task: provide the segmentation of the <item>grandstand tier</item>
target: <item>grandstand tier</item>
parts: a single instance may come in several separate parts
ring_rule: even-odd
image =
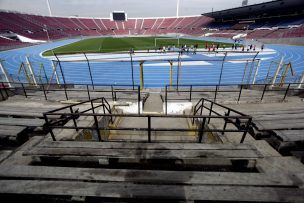
[[[121,22],[112,21],[107,18],[90,18],[68,17],[51,17],[0,11],[0,36],[14,35],[17,40],[0,40],[0,47],[4,48],[28,45],[17,36],[23,36],[35,40],[55,40],[83,36],[103,36],[107,35],[111,36],[122,35],[157,35],[173,33],[195,36],[207,36],[228,38],[232,38],[240,34],[247,35],[247,38],[255,39],[268,38],[298,38],[304,36],[304,30],[303,26],[304,22],[302,15],[294,16],[286,16],[262,19],[256,19],[250,23],[245,24],[237,20],[229,21],[219,21],[218,19],[206,16],[170,17],[148,18],[129,18],[127,21]]]

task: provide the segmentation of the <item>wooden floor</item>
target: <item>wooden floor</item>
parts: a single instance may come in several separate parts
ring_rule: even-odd
[[[290,155],[295,154],[304,164],[304,107],[303,102],[288,102],[286,103],[275,103],[271,104],[267,103],[261,104],[234,105],[230,105],[230,107],[234,108],[253,117],[253,121],[252,126],[250,133],[257,139],[262,139],[266,140],[277,150],[284,155]]]
[[[90,142],[68,141],[52,141],[49,136],[34,136],[21,146],[14,150],[0,150],[0,199],[6,202],[14,200],[19,201],[26,201],[29,197],[31,202],[146,202],[269,202],[304,202],[304,165],[294,156],[303,156],[304,107],[300,99],[287,98],[296,102],[281,103],[282,95],[278,95],[273,92],[268,92],[268,97],[260,104],[261,91],[255,91],[243,90],[241,102],[252,101],[245,104],[232,105],[231,107],[245,113],[253,116],[252,135],[257,139],[243,144],[226,143],[222,144],[172,143],[118,142]],[[32,92],[25,104],[23,96],[12,97],[0,104],[0,135],[7,133],[11,138],[33,128],[39,129],[44,127],[43,112],[65,106],[58,101],[65,100],[64,92],[55,92],[47,94],[52,102],[45,101],[42,93]],[[217,97],[219,101],[235,104],[237,100],[238,94],[220,93]],[[82,93],[72,92],[70,96],[75,101],[85,100],[87,96]],[[136,100],[136,96],[122,93],[119,97],[125,97]],[[196,94],[192,99],[204,97],[201,94]],[[175,94],[176,98],[190,95]],[[97,97],[101,93],[95,92],[91,97]],[[205,97],[212,98],[214,94],[208,93]],[[92,126],[86,121],[83,125]],[[113,96],[108,93],[109,99]],[[263,103],[269,100],[270,103]]]
[[[6,197],[13,194],[15,198],[22,195],[31,195],[38,200],[42,194],[55,199],[66,198],[66,202],[80,196],[86,200],[90,198],[98,198],[100,202],[106,202],[110,200],[124,202],[149,199],[156,202],[162,200],[187,201],[208,200],[217,202],[226,201],[236,202],[240,201],[261,202],[304,202],[304,177],[303,173],[304,167],[299,161],[292,157],[283,157],[274,150],[264,141],[258,141],[254,144],[221,144],[133,143],[89,142],[63,141],[51,141],[47,138],[35,137],[2,160],[0,166],[0,197]]]

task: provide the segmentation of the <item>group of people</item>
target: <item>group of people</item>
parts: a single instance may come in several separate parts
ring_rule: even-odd
[[[184,44],[185,45],[181,45],[179,49],[181,53],[182,54],[187,53],[185,54],[189,54],[190,52],[195,55],[197,51],[199,45],[197,44],[191,45],[191,46]],[[209,52],[215,52],[220,48],[220,44],[219,43],[217,44],[211,43],[213,44],[208,44],[208,42],[205,42],[205,47],[208,51]],[[175,51],[176,48],[175,45],[171,45],[167,46],[161,46],[158,48],[158,52],[161,53],[165,53],[168,51]],[[245,51],[245,46],[240,46],[238,45],[234,43],[231,47],[232,50],[236,50],[240,47],[242,51]],[[255,51],[256,49],[256,45],[251,44],[247,46],[247,51],[251,51],[249,50]],[[129,51],[129,53],[133,55],[134,54],[134,50],[132,47]],[[222,44],[221,46],[224,51],[226,47],[225,44]],[[264,48],[264,44],[262,44],[261,46],[261,50],[262,52]],[[157,52],[157,49],[155,49],[155,52]],[[149,53],[149,48],[148,51]]]
[[[180,49],[181,53],[181,54],[185,53],[189,54],[190,52],[191,49],[192,54],[196,54],[198,48],[198,44],[193,44],[195,45],[188,46],[185,44],[186,45],[182,45]]]

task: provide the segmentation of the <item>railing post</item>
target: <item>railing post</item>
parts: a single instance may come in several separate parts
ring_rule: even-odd
[[[90,94],[89,87],[90,86],[86,85],[87,89],[88,99],[91,100]]]
[[[209,114],[210,117],[211,116],[213,108],[213,102],[212,102],[210,107]],[[210,123],[210,119],[212,118],[209,117],[208,120],[208,125]]]
[[[214,102],[216,102],[217,94],[218,89],[218,85],[216,85],[215,95],[214,98]]]
[[[66,100],[69,100],[68,95],[66,89],[66,84],[64,84],[64,90],[66,98]]]
[[[267,87],[267,84],[265,84],[262,95],[260,100],[262,101]]]
[[[244,133],[243,134],[242,138],[240,142],[241,143],[243,143],[245,139],[247,133],[251,124],[252,118],[249,118],[249,120],[247,122]]]
[[[167,95],[168,97],[167,93],[168,95],[167,90],[167,84],[165,87],[165,115],[167,115]]]
[[[97,132],[98,139],[101,143],[101,140],[102,142],[101,137],[99,129],[98,122],[96,115],[93,115],[95,123],[95,128]],[[94,106],[92,100],[90,101],[93,114],[95,114]]]
[[[92,113],[94,114],[95,113],[94,106],[92,100],[89,102],[91,103]]]
[[[24,93],[26,98],[27,98],[27,94],[25,89],[23,83],[21,83],[22,89],[23,87],[23,91]]]
[[[56,142],[56,139],[51,127],[50,126],[49,121],[48,123],[48,119],[46,115],[47,114],[43,114],[43,116],[45,120],[46,125],[45,123],[45,125],[48,132],[49,131],[54,142],[55,140]]]
[[[100,132],[98,124],[98,121],[96,115],[94,115],[95,127],[97,132],[98,140],[101,142],[102,141]]]
[[[152,116],[148,115],[148,142],[151,143],[151,117]]]
[[[192,97],[192,85],[190,85],[190,95],[189,100],[191,103]]]
[[[91,82],[93,89],[94,91],[94,84],[91,70],[90,64],[88,59],[85,53],[83,53],[86,59],[89,71]]]
[[[114,98],[113,85],[111,85],[111,89],[112,101],[115,101]]]
[[[223,136],[224,134],[224,132],[226,128],[228,122],[228,118],[224,118],[225,121],[222,133]],[[229,108],[227,114],[225,114],[225,116],[229,116],[230,114],[230,110]]]
[[[243,85],[241,85],[240,88],[240,90],[237,102],[239,103],[240,100],[243,87]]]
[[[41,84],[42,86],[43,91],[45,99],[46,100],[48,100],[47,97],[44,86],[44,84]]]
[[[200,115],[202,115],[204,106],[204,99],[202,99],[202,103],[200,109]]]
[[[199,139],[198,141],[200,144],[203,138],[204,129],[206,120],[206,117],[204,117],[200,127],[199,130]]]
[[[289,90],[290,88],[290,83],[289,83],[284,95],[284,97],[282,101],[282,102],[285,101],[286,98]]]
[[[72,115],[72,117],[75,129],[76,129],[77,132],[78,130],[78,129],[76,121],[72,107],[70,105],[69,109],[70,107],[70,112]]]
[[[137,90],[138,94],[138,114],[140,114],[140,107],[141,97],[140,88],[138,85],[138,92]]]

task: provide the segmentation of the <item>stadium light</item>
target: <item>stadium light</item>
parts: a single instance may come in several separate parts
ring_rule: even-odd
[[[52,16],[52,14],[50,5],[49,0],[45,0],[47,1],[47,6],[49,11],[49,15]]]
[[[179,17],[179,8],[180,0],[177,0],[177,4],[176,17]]]

